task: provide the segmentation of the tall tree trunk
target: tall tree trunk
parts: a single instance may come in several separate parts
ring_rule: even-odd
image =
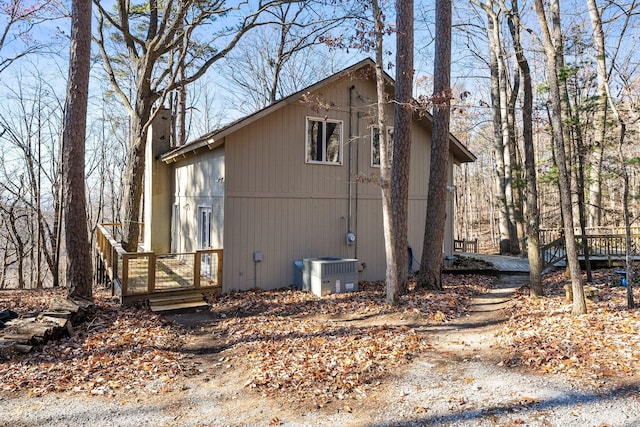
[[[413,98],[414,52],[414,0],[396,0],[396,75],[394,121],[393,162],[391,172],[391,197],[395,237],[395,253],[397,269],[398,292],[403,295],[407,290],[408,262],[408,203],[411,141],[411,129],[413,118],[412,102]]]
[[[54,219],[54,231],[55,235],[54,242],[54,262],[52,271],[53,279],[53,287],[56,288],[60,286],[60,261],[61,257],[63,220],[64,213],[63,192],[63,185],[58,181],[54,186],[54,192],[55,196],[54,201],[55,214]],[[59,175],[61,181],[64,174],[63,150],[60,150],[60,158],[61,158]]]
[[[514,228],[513,224],[510,219],[510,193],[508,189],[511,174],[507,174],[509,158],[507,145],[508,141],[508,128],[503,126],[503,101],[506,110],[506,99],[502,95],[501,83],[503,68],[500,31],[500,22],[494,0],[483,3],[478,0],[471,0],[484,10],[487,16],[487,35],[489,42],[489,63],[491,82],[491,101],[494,145],[495,171],[496,194],[498,205],[498,217],[499,249],[500,253],[511,253],[511,238]],[[506,90],[503,94],[506,98]]]
[[[421,267],[416,287],[438,290],[442,289],[441,273],[443,258],[442,249],[443,245],[446,216],[447,184],[447,169],[449,161],[449,134],[451,93],[450,84],[451,62],[451,0],[436,0],[436,26],[434,74],[433,119],[429,181],[425,230]]]
[[[129,149],[128,156],[123,175],[123,189],[121,215],[123,219],[122,228],[122,245],[124,250],[131,252],[137,252],[140,235],[140,220],[142,215],[140,208],[143,189],[144,167],[144,156],[149,124],[151,120],[151,100],[140,96],[141,112],[132,114],[132,143]]]
[[[539,217],[536,164],[532,125],[533,121],[533,97],[530,67],[520,40],[520,20],[519,9],[517,0],[512,1],[508,22],[514,46],[518,67],[523,79],[523,86],[522,124],[525,162],[526,192],[526,219],[527,253],[530,269],[530,296],[538,297],[544,294],[541,273],[542,265],[540,256]]]
[[[632,264],[633,258],[633,245],[631,235],[631,222],[629,205],[630,191],[630,178],[626,158],[623,150],[626,133],[626,125],[625,121],[617,107],[612,101],[609,82],[609,76],[607,72],[606,65],[604,34],[601,17],[596,5],[595,0],[587,0],[593,31],[593,39],[596,49],[598,78],[602,96],[610,107],[612,112],[618,123],[620,130],[618,142],[618,152],[622,178],[623,182],[623,195],[622,199],[623,211],[623,218],[625,230],[625,260],[627,279],[627,304],[629,309],[635,308],[635,304],[633,296]]]
[[[587,0],[587,4],[592,27],[592,31],[593,35],[592,39],[595,52],[596,66],[596,70],[598,82],[598,93],[599,97],[597,119],[595,126],[599,138],[596,142],[591,158],[589,197],[589,226],[594,227],[602,226],[602,166],[604,154],[604,149],[606,145],[607,111],[608,106],[606,85],[608,81],[608,75],[606,65],[606,53],[604,43],[604,34],[600,14],[595,0]]]
[[[67,255],[67,271],[66,275],[68,296],[73,299],[78,298],[92,300],[92,263],[88,232],[85,190],[85,143],[88,94],[91,39],[92,1],[73,0],[72,7],[71,49],[69,79],[66,97],[67,101],[63,137],[63,150],[64,174],[63,178],[65,231]]]
[[[630,179],[627,165],[623,150],[626,131],[626,124],[619,115],[617,109],[613,107],[614,114],[618,119],[620,127],[619,145],[618,145],[620,164],[621,162],[623,185],[623,216],[625,231],[625,268],[627,279],[627,305],[628,309],[634,309],[635,305],[633,293],[633,259],[634,255],[631,231],[631,222],[629,205],[630,193]]]
[[[588,222],[588,227],[598,227],[602,225],[602,168],[606,135],[605,127],[607,114],[605,109],[601,123],[602,128],[599,133],[600,139],[596,144],[590,157],[590,167],[589,171],[590,181],[589,187]]]
[[[562,37],[560,23],[560,12],[558,0],[551,0],[553,39],[548,25],[543,0],[535,0],[535,7],[542,32],[549,82],[550,98],[552,109],[552,126],[555,154],[557,161],[561,209],[563,220],[567,258],[572,285],[573,297],[572,313],[577,314],[583,314],[587,311],[573,226],[573,219],[569,173],[567,167],[564,138],[562,107],[563,103],[561,98],[559,69],[558,64],[562,62],[559,58],[562,54]]]
[[[505,210],[506,208],[509,254],[516,254],[520,252],[515,218],[514,203],[515,198],[514,193],[514,182],[513,173],[516,166],[515,161],[515,146],[512,144],[514,131],[509,122],[509,98],[507,88],[508,77],[499,29],[500,22],[496,12],[495,17],[495,28],[499,30],[495,32],[495,45],[493,45],[498,64],[499,111],[500,113],[501,141],[503,153],[504,171]]]
[[[585,159],[585,148],[582,136],[582,132],[579,128],[576,133],[576,147],[578,159],[576,182],[577,186],[578,206],[579,220],[581,232],[581,242],[586,271],[586,282],[592,282],[592,273],[590,260],[586,227],[586,211],[585,190],[586,192],[584,167]]]
[[[378,128],[380,155],[380,182],[382,200],[383,230],[386,261],[386,303],[391,304],[397,304],[399,300],[398,270],[395,239],[397,235],[394,228],[391,189],[391,171],[389,155],[389,145],[387,129],[386,110],[387,103],[385,87],[385,80],[383,68],[383,52],[384,18],[377,0],[370,0],[374,13],[375,29],[375,49],[376,57],[375,66],[377,97],[377,109],[376,120]]]
[[[508,101],[506,114],[508,129],[508,147],[510,159],[510,167],[512,200],[510,210],[510,218],[513,223],[513,229],[510,235],[511,254],[520,254],[522,250],[520,246],[520,238],[525,235],[525,229],[523,209],[523,193],[521,184],[523,176],[522,166],[517,141],[516,105],[520,87],[520,70],[516,60],[513,72],[513,83]],[[509,80],[505,79],[505,83]]]

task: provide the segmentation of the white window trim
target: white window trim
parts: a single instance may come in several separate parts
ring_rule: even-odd
[[[317,117],[307,116],[305,120],[305,144],[304,155],[305,163],[310,164],[317,164],[324,165],[339,166],[343,165],[343,156],[344,140],[343,136],[344,130],[344,121],[342,120],[321,118]],[[311,120],[324,123],[340,123],[340,135],[339,158],[338,162],[308,160],[309,142],[309,124]],[[325,157],[326,155],[326,148],[325,150]]]
[[[377,125],[371,126],[370,139],[370,166],[373,168],[380,168],[381,164],[375,164],[374,161],[374,131],[379,129],[380,128]],[[386,126],[387,132],[391,132],[391,134],[393,134],[394,128],[391,126]]]
[[[201,216],[204,212],[208,212],[208,221],[209,219],[207,234],[209,246],[211,245],[211,230],[212,210],[212,206],[208,205],[198,205],[197,210],[197,215],[198,215],[196,223],[197,231],[197,249],[209,249],[209,247],[203,247],[205,243],[203,237],[204,237],[202,233],[205,231],[202,227]]]
[[[172,253],[176,253],[180,252],[180,225],[180,205],[177,201],[173,203],[171,223],[172,227],[171,236],[171,249]]]

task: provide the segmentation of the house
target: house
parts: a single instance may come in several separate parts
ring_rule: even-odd
[[[168,116],[151,130],[152,144],[148,144],[145,186],[145,249],[161,252],[183,253],[210,247],[223,249],[223,291],[242,290],[256,287],[270,289],[291,285],[294,280],[294,260],[312,257],[338,257],[358,260],[360,280],[382,280],[385,275],[385,259],[382,228],[381,191],[374,178],[380,170],[375,119],[375,82],[373,61],[366,59],[293,95],[178,148],[168,147]],[[431,118],[416,115],[413,122],[410,174],[408,239],[415,259],[420,260],[423,240],[429,172]],[[455,137],[451,135],[448,180],[453,187],[453,165],[476,160],[474,155]],[[444,254],[453,253],[453,194],[447,196],[447,215]],[[392,133],[393,109],[390,105],[387,115]],[[393,80],[387,76],[389,92],[393,92]]]

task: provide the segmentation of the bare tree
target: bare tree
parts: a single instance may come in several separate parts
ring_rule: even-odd
[[[324,41],[333,48],[353,48],[365,51],[373,51],[375,55],[375,68],[376,100],[374,106],[373,121],[379,148],[380,171],[377,179],[370,179],[380,185],[382,204],[382,223],[386,268],[385,280],[386,300],[387,304],[398,304],[401,291],[401,280],[406,281],[406,271],[398,262],[398,242],[400,231],[396,228],[398,212],[394,203],[394,177],[397,136],[396,128],[391,134],[388,127],[387,110],[390,104],[390,95],[387,90],[387,77],[384,71],[385,63],[384,37],[392,31],[385,21],[385,2],[376,0],[363,0],[358,3],[362,10],[354,33],[349,35],[331,36],[324,37]],[[395,92],[395,102],[399,100],[399,85],[409,85],[409,99],[403,106],[408,107],[411,121],[411,95],[412,85],[406,81],[407,76],[403,76],[404,82],[396,81]],[[409,3],[402,2],[396,3],[396,14],[400,13],[406,14]],[[412,28],[402,24],[405,31],[412,34]],[[398,16],[396,26],[401,25],[401,20]],[[397,110],[394,114],[394,124],[396,124]],[[407,34],[398,36],[397,40],[403,37]],[[405,88],[400,93],[407,93]],[[404,247],[406,248],[406,231]],[[408,10],[412,14],[413,8]]]
[[[521,27],[520,12],[517,0],[512,0],[510,10],[502,1],[502,9],[507,15],[508,23],[514,47],[519,72],[522,76],[523,101],[522,112],[522,132],[525,157],[526,197],[526,218],[527,252],[530,269],[530,290],[531,296],[543,296],[543,290],[541,273],[540,242],[539,232],[540,224],[538,201],[536,162],[532,125],[533,119],[533,102],[532,81],[530,68],[520,37]]]
[[[67,102],[63,134],[63,196],[67,265],[66,273],[68,297],[75,300],[79,299],[92,300],[92,265],[87,223],[85,188],[85,144],[91,47],[91,2],[84,0],[72,0],[72,18],[69,75],[66,98]]]
[[[391,173],[391,193],[393,212],[393,227],[395,235],[395,260],[397,271],[397,293],[403,293],[407,291],[408,249],[408,206],[410,151],[411,147],[411,130],[413,114],[414,46],[414,0],[396,0],[396,78],[394,120],[393,163]],[[391,300],[387,289],[387,300]]]
[[[97,41],[104,66],[115,93],[119,96],[129,113],[131,122],[131,139],[123,181],[122,219],[123,223],[123,247],[129,251],[137,251],[140,226],[140,206],[144,165],[144,150],[148,129],[160,106],[171,92],[201,78],[212,65],[227,55],[249,29],[268,21],[259,21],[263,12],[272,6],[280,4],[282,0],[270,0],[232,5],[223,0],[208,2],[193,0],[167,3],[151,0],[146,7],[138,7],[125,0],[117,0],[114,12],[107,11],[100,0],[93,0],[98,8],[98,30]],[[240,15],[239,24],[230,26],[219,25],[216,21]],[[207,25],[217,25],[218,31],[202,30]],[[122,80],[121,75],[128,75],[131,80]],[[130,87],[123,86],[123,81],[130,81]]]
[[[561,69],[563,50],[562,33],[560,23],[560,9],[558,0],[551,0],[551,30],[548,23],[545,8],[542,0],[535,0],[535,7],[542,32],[545,52],[552,111],[552,127],[556,161],[559,175],[558,179],[559,183],[560,198],[563,221],[567,259],[572,284],[573,302],[572,313],[577,314],[582,314],[587,312],[583,286],[577,252],[573,222],[572,202],[569,175],[566,162],[562,96],[560,89],[560,81],[561,77],[558,73]]]
[[[508,96],[507,76],[501,28],[502,21],[498,4],[495,0],[485,1],[471,0],[485,12],[487,29],[489,58],[489,66],[491,77],[491,104],[493,124],[496,184],[499,206],[500,253],[519,253],[519,248],[514,205],[514,186],[513,171],[515,164],[514,122],[509,120],[509,115],[513,108],[518,90],[512,91],[512,97]]]
[[[388,97],[385,89],[386,80],[383,68],[384,59],[383,42],[385,31],[384,15],[380,5],[377,0],[370,0],[373,14],[376,88],[377,99],[376,104],[376,122],[380,154],[380,167],[379,184],[381,188],[384,244],[386,259],[386,303],[393,304],[398,304],[398,276],[397,272],[395,239],[396,235],[394,228],[391,187],[391,168],[390,149],[391,143],[387,129],[386,109],[388,104]]]
[[[306,0],[298,2],[289,2],[278,5],[264,13],[271,23],[249,33],[227,57],[222,67],[234,89],[234,96],[229,99],[243,111],[248,113],[258,110],[331,74],[335,66],[325,43],[332,44],[338,37],[344,23],[351,19],[352,12],[342,7],[334,8],[332,12],[315,0]]]
[[[627,123],[613,99],[611,92],[606,62],[605,39],[600,12],[597,7],[595,0],[587,0],[592,27],[593,40],[596,51],[598,83],[601,94],[605,101],[605,112],[607,104],[610,107],[619,129],[618,144],[619,168],[623,183],[623,218],[626,244],[625,259],[627,278],[627,305],[629,309],[635,308],[633,293],[633,271],[632,267],[633,249],[631,234],[631,226],[632,220],[629,206],[630,192],[630,181],[629,164],[624,151]],[[634,0],[628,10],[633,11],[638,5]],[[628,25],[623,25],[625,32]],[[606,113],[602,114],[606,117]]]
[[[55,42],[55,37],[39,37],[33,34],[33,30],[37,27],[41,30],[46,22],[60,19],[66,16],[63,4],[60,0],[6,0],[0,2],[0,74],[15,62],[28,55],[46,52]]]
[[[17,270],[17,283],[18,289],[24,289],[26,284],[25,275],[25,266],[27,259],[28,247],[29,243],[28,236],[28,227],[29,217],[24,201],[27,191],[23,176],[14,177],[1,187],[0,190],[5,190],[0,193],[9,193],[5,200],[0,200],[0,217],[6,228],[5,241],[5,256],[3,273],[3,282],[4,282],[8,268],[15,263]]]
[[[442,289],[441,272],[443,259],[442,252],[446,215],[447,183],[447,176],[446,172],[449,158],[451,87],[450,81],[451,69],[451,0],[436,0],[436,31],[434,73],[433,106],[433,124],[431,150],[429,185],[427,199],[427,208],[423,252],[417,286],[429,289]]]
[[[63,98],[57,94],[56,78],[55,74],[46,74],[37,68],[31,73],[25,68],[11,80],[7,80],[7,85],[3,89],[5,94],[3,106],[0,110],[0,143],[6,161],[0,162],[0,186],[4,191],[6,203],[12,203],[15,198],[30,220],[24,227],[18,227],[28,251],[27,269],[31,277],[24,280],[32,287],[41,287],[49,283],[56,266],[55,251],[58,245],[55,230],[59,220],[57,207],[60,201],[58,189],[60,184],[59,163],[59,152],[60,130],[62,121],[61,113],[64,109]],[[18,182],[24,183],[22,190],[14,185]]]

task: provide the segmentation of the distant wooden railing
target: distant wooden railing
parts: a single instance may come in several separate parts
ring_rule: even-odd
[[[614,236],[625,235],[625,229],[621,227],[587,227],[585,230],[587,236]],[[543,245],[553,242],[564,234],[564,230],[561,228],[540,228],[540,243]],[[631,232],[632,236],[636,235],[640,236],[640,227],[632,227]],[[582,235],[580,228],[575,228],[574,231],[576,237]]]
[[[625,234],[601,234],[599,235],[587,235],[587,245],[590,256],[620,256],[625,255],[627,246]],[[640,245],[640,234],[631,234],[631,244],[630,253],[635,254],[636,250]],[[582,242],[582,236],[576,236],[576,241],[578,245],[578,251],[580,255],[584,255],[584,252]]]
[[[540,247],[540,258],[542,262],[542,270],[543,272],[557,263],[562,261],[566,259],[565,239],[561,236],[550,242],[545,244]]]
[[[598,234],[596,235],[586,235],[587,247],[589,257],[605,257],[611,259],[625,257],[627,246],[625,234]],[[557,263],[566,259],[566,254],[565,239],[560,232],[557,238],[544,244],[540,248],[540,253],[543,264],[543,271],[547,268]],[[631,235],[631,246],[630,251],[633,256],[637,255],[637,249],[640,248],[640,234],[636,233]],[[577,248],[578,256],[584,256],[585,254],[582,235],[576,235],[575,238]],[[552,236],[552,234],[547,234],[547,237]]]
[[[472,240],[468,240],[464,238],[460,240],[456,239],[454,241],[454,252],[460,252],[465,253],[469,252],[476,253],[478,252],[478,237]]]
[[[105,285],[110,283],[112,287],[112,293],[120,293],[123,297],[142,294],[152,294],[158,292],[187,289],[197,289],[221,286],[222,281],[223,249],[203,249],[191,253],[175,254],[157,254],[151,251],[141,252],[126,252],[120,243],[113,237],[114,232],[109,232],[108,228],[117,229],[121,224],[103,224],[97,226],[96,253],[96,278],[97,282]],[[180,264],[187,266],[185,272],[176,272],[167,266],[167,259],[180,260]],[[162,275],[164,284],[161,290],[156,286],[158,275]],[[207,261],[205,265],[209,267],[212,271],[202,272],[203,260]],[[205,272],[207,281],[204,285],[202,277]],[[172,270],[168,274],[165,270]]]

